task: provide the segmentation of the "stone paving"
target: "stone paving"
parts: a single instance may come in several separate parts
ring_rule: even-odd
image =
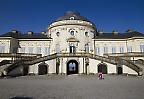
[[[105,75],[105,79],[103,80],[99,80],[96,75],[77,75],[63,76],[59,75],[57,76],[55,75],[51,76],[45,75],[47,76],[27,76],[12,78],[6,78],[0,79],[0,99],[144,99],[144,78],[142,77],[127,76],[111,75]],[[11,97],[16,97],[14,98]]]

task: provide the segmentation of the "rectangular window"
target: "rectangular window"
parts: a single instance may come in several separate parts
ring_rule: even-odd
[[[50,55],[50,48],[49,47],[45,47],[45,55],[43,56]]]
[[[25,53],[25,47],[21,47],[20,49],[20,53]]]
[[[60,53],[60,45],[58,44],[56,44],[56,53]]]
[[[28,53],[33,53],[33,47],[28,47]]]
[[[100,55],[100,48],[98,47],[96,47],[96,55]]]
[[[41,47],[37,47],[37,51],[36,52],[37,54],[41,54]]]
[[[124,47],[122,45],[120,48],[120,53],[124,53]]]
[[[128,46],[128,52],[132,52],[132,46]]]
[[[89,53],[89,45],[87,43],[85,46],[85,52]]]
[[[144,52],[144,45],[140,45],[140,51],[143,52]]]
[[[112,53],[116,53],[116,48],[114,47],[112,47]]]
[[[13,53],[17,53],[17,47],[13,47]]]
[[[108,53],[108,47],[105,46],[104,49],[104,54],[107,53]]]
[[[5,49],[5,46],[0,46],[0,53],[4,53]]]
[[[72,45],[70,47],[70,53],[76,53],[76,47]]]

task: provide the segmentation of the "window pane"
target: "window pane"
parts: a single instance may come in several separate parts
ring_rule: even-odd
[[[20,53],[25,53],[25,47],[21,47],[20,49]]]
[[[96,47],[96,55],[100,55],[100,48],[98,47]]]
[[[140,51],[143,52],[144,52],[144,45],[140,45]]]
[[[37,47],[37,54],[41,54],[41,47]]]
[[[33,47],[28,47],[28,53],[33,53]]]
[[[85,44],[85,52],[87,52],[88,54],[89,50],[89,45],[87,44]]]
[[[73,36],[74,35],[74,31],[70,31],[70,34]]]
[[[0,46],[0,53],[4,53],[5,49],[5,46]]]
[[[58,44],[56,44],[56,53],[60,53],[60,45]]]
[[[76,49],[74,45],[70,45],[70,53],[76,53]]]
[[[45,55],[50,55],[50,51],[49,47],[45,47]]]
[[[112,47],[112,53],[116,53],[116,48],[114,47]]]
[[[120,53],[124,53],[124,47],[121,46],[120,49]]]
[[[132,46],[128,46],[128,52],[132,52]]]
[[[108,53],[108,47],[104,47],[104,53]]]

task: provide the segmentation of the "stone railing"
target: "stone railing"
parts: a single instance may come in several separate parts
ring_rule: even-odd
[[[144,52],[129,52],[125,53],[112,53],[104,54],[104,56],[113,56],[126,57],[144,57]]]
[[[60,57],[86,57],[98,60],[105,62],[112,63],[110,64],[115,64],[115,65],[120,63],[121,60],[121,64],[124,65],[125,65],[134,70],[138,73],[141,71],[142,71],[141,68],[136,65],[130,61],[117,57],[114,57],[112,58],[100,56],[88,53],[77,53],[73,54],[69,53],[56,53],[48,56],[43,57],[30,61],[25,62],[25,63],[30,65],[33,64],[41,62],[48,60],[54,59]]]
[[[42,56],[41,54],[36,54],[22,53],[0,53],[0,57],[3,58],[11,58],[13,61],[18,60],[32,60],[38,58]]]
[[[4,60],[0,62],[0,66],[2,66],[6,64],[11,64],[15,62],[12,60]]]
[[[14,69],[16,69],[14,68],[21,66],[19,65],[24,63],[20,60],[16,62],[11,64],[11,65],[6,68],[5,69],[5,70],[7,73]]]
[[[72,53],[74,54],[68,53],[56,53],[54,54],[42,57],[39,57],[35,59],[31,60],[23,61],[18,61],[17,63],[13,63],[16,65],[16,64],[21,64],[19,63],[27,65],[31,65],[41,62],[54,59],[62,57],[86,57],[102,61],[102,62],[106,62],[117,65],[117,64],[121,63],[119,64],[125,65],[134,70],[139,74],[139,72],[143,71],[141,70],[142,69],[130,61],[128,60],[123,59],[119,57],[105,57],[92,54],[88,53],[74,53],[76,54]],[[11,65],[13,66],[8,69],[9,70],[10,68],[10,70],[18,66],[18,65],[17,66]]]
[[[135,60],[134,63],[141,64],[142,64],[144,68],[144,60],[140,59],[137,60]]]
[[[142,68],[141,68],[129,60],[122,59],[122,64],[127,66],[134,70],[135,70],[139,75],[141,71],[142,73]]]
[[[39,57],[43,56],[40,54],[36,54],[24,53],[0,53],[0,57],[35,57],[35,56]]]
[[[110,59],[115,60],[115,62],[119,65],[125,65],[134,70],[135,70],[139,75],[141,71],[142,73],[142,68],[134,63],[133,61],[125,59],[125,58],[117,56],[106,56]]]
[[[69,53],[57,53],[50,55],[38,58],[33,60],[23,62],[26,64],[27,64],[31,65],[34,64],[48,60],[54,59],[60,57],[87,57],[102,61],[108,62],[114,64],[116,64],[115,60],[109,59],[109,58],[96,55],[88,53],[77,53],[73,54]]]
[[[63,21],[58,21],[53,23],[49,26],[49,30],[50,29],[57,26],[68,25],[80,25],[89,26],[93,28],[95,28],[95,26],[91,23],[86,21],[78,20],[61,20]]]

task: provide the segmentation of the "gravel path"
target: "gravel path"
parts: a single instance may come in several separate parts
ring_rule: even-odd
[[[85,76],[75,75],[72,75],[68,76],[33,76],[23,77],[4,79],[0,79],[0,99],[10,99],[10,97],[26,97],[23,99],[144,99],[144,78],[140,77],[126,76],[115,76],[109,75],[111,76],[105,76],[105,80],[98,80],[96,76],[96,75]],[[21,99],[19,98],[14,98],[17,99]]]

